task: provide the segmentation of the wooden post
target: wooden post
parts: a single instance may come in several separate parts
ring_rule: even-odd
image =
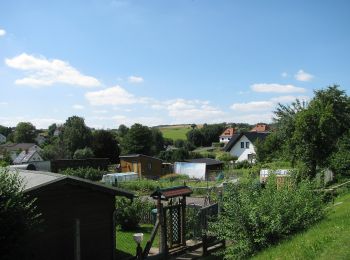
[[[160,233],[159,250],[160,254],[167,254],[167,250],[166,231],[166,219],[164,213],[163,208],[160,197],[159,197],[157,201],[157,213],[160,225]]]
[[[186,196],[183,196],[181,202],[181,244],[185,246],[186,246]]]

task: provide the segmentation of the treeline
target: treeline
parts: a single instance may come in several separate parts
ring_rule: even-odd
[[[345,91],[335,85],[314,92],[314,97],[308,102],[302,102],[297,100],[290,105],[285,105],[279,104],[275,112],[275,118],[276,130],[266,138],[264,142],[257,143],[257,159],[261,162],[269,162],[279,160],[291,161],[292,166],[300,165],[305,168],[304,174],[308,177],[315,178],[318,169],[323,168],[331,168],[337,175],[350,174],[350,98]]]

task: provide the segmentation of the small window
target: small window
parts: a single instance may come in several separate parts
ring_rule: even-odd
[[[249,148],[249,144],[251,143],[247,142],[246,143],[246,148]]]
[[[221,138],[221,140],[224,140],[224,138]]]
[[[228,138],[228,140],[231,140],[231,138]]]
[[[241,148],[244,148],[244,142],[241,142]]]

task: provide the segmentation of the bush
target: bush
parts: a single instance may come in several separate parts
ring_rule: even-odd
[[[60,172],[61,174],[73,176],[81,178],[88,179],[93,181],[97,181],[101,180],[104,173],[104,172],[98,169],[92,168],[90,167],[84,168],[81,167],[76,169],[70,168],[68,168]]]
[[[248,160],[245,160],[237,162],[234,164],[234,168],[237,169],[247,169],[252,167],[252,164],[247,161]]]
[[[225,152],[218,154],[216,158],[218,160],[226,162],[235,161],[238,159],[237,156],[233,156],[228,152]]]
[[[8,172],[8,170],[0,167],[0,244],[1,259],[23,259],[22,253],[25,254],[29,252],[21,252],[23,247],[26,243],[28,238],[26,235],[34,231],[36,231],[40,222],[40,215],[37,211],[35,204],[34,206],[35,200],[28,199],[23,193],[23,188],[22,181],[17,174]]]
[[[133,230],[138,227],[143,215],[148,212],[149,212],[154,208],[154,204],[150,202],[146,201],[142,201],[141,199],[137,198],[132,201],[129,199],[122,197],[123,198],[118,197],[116,201],[116,223],[119,224],[122,230]]]
[[[86,147],[83,149],[78,149],[74,152],[73,159],[85,159],[94,157],[94,154],[91,148]]]
[[[262,249],[281,240],[294,233],[306,228],[323,217],[324,213],[322,199],[313,191],[314,187],[310,182],[303,181],[298,184],[292,180],[284,185],[277,185],[276,178],[272,175],[268,180],[264,188],[259,182],[250,180],[240,184],[228,186],[224,193],[223,202],[223,210],[217,222],[211,224],[211,231],[221,239],[225,239],[231,242],[225,251],[225,258],[245,258]]]
[[[189,178],[189,176],[188,175],[172,173],[173,174],[168,174],[161,177],[160,180],[161,181],[169,181],[171,182],[179,180],[188,180]]]

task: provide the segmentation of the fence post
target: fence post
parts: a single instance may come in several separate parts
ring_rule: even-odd
[[[181,202],[181,244],[185,246],[186,246],[186,198],[187,197],[183,196]]]

